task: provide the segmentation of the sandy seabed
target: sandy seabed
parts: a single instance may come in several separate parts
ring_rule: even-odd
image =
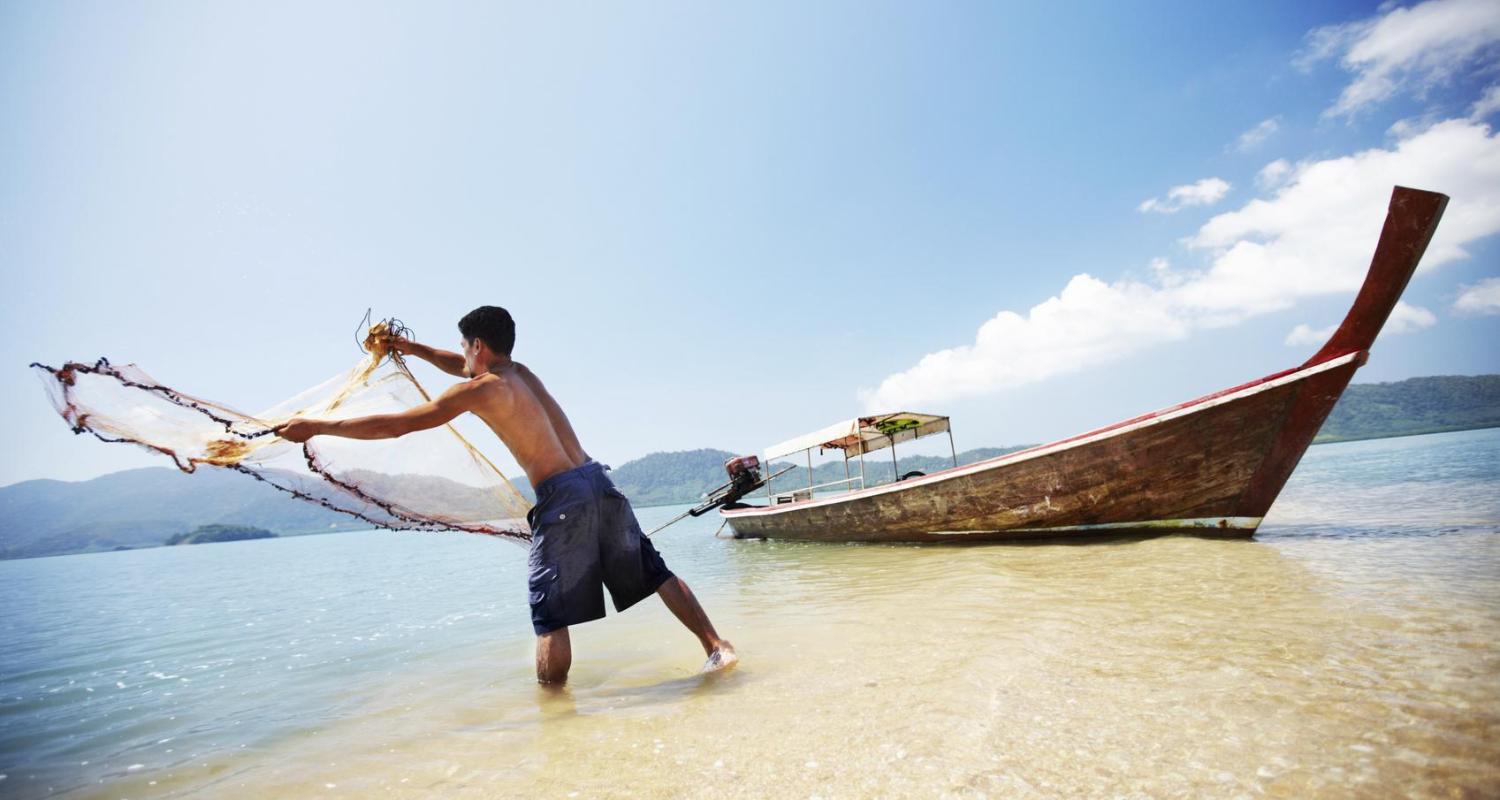
[[[124,777],[107,787],[112,798],[199,792],[218,797],[555,797],[1182,796],[1203,797],[1494,796],[1500,782],[1500,534],[1474,529],[1436,537],[1274,539],[1268,542],[1174,538],[1103,544],[966,548],[733,544],[729,557],[760,562],[709,594],[718,624],[737,644],[744,661],[728,673],[699,677],[696,645],[656,602],[574,631],[575,664],[569,689],[557,694],[530,685],[530,651],[515,646],[392,684],[365,712],[273,745],[206,760],[166,775]]]

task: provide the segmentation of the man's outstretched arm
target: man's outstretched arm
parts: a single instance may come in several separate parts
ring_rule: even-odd
[[[458,377],[469,377],[464,373],[465,362],[462,354],[435,348],[402,338],[397,337],[391,340],[392,348],[405,355],[412,355],[427,361],[442,371]]]
[[[394,438],[416,431],[430,429],[449,422],[460,414],[476,407],[484,387],[471,381],[452,386],[436,399],[399,413],[375,415],[341,420],[319,420],[295,418],[273,429],[278,436],[292,442],[304,442],[316,435],[329,435],[358,439],[379,439]]]

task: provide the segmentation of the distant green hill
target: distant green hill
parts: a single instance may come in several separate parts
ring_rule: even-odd
[[[1473,376],[1443,376],[1421,377],[1391,383],[1351,384],[1332,412],[1314,441],[1319,443],[1409,435],[1500,426],[1500,374]]]
[[[1420,377],[1393,383],[1355,384],[1349,386],[1315,440],[1319,443],[1500,426],[1500,375]],[[727,451],[706,449],[671,453],[655,453],[620,466],[610,474],[617,485],[639,506],[695,502],[706,492],[726,481],[722,463],[734,454]],[[886,451],[866,456],[865,463],[867,485],[889,483],[895,476]],[[953,465],[950,458],[925,456],[901,456],[898,464],[902,473],[915,470],[930,473]],[[843,463],[836,461],[815,466],[813,483],[822,484],[845,479]],[[804,468],[792,470],[774,482],[771,490],[779,492],[805,487],[809,482]],[[959,464],[973,463],[1023,448],[1019,447],[973,449],[958,454]],[[852,474],[858,475],[858,461],[850,462]],[[773,464],[773,471],[786,467],[788,462]]]
[[[201,526],[224,525],[259,528],[281,536],[368,528],[368,523],[294,498],[235,472],[205,468],[189,476],[171,468],[146,468],[115,473],[79,483],[37,479],[0,488],[0,559],[158,546],[175,535],[190,535]],[[1500,426],[1500,375],[1420,377],[1395,383],[1350,385],[1315,441],[1324,442]],[[722,465],[733,453],[712,449],[653,454],[618,465],[610,477],[639,506],[696,502],[704,493],[726,481]],[[474,513],[488,502],[473,489],[429,476],[380,476],[389,491],[417,493],[428,503],[435,497],[461,513]],[[870,486],[888,482],[895,477],[886,451],[866,457],[866,478]],[[934,472],[952,464],[950,458],[912,455],[900,457],[900,471]],[[819,484],[844,479],[843,465],[837,460],[817,467],[813,480]],[[795,469],[775,482],[774,491],[788,491],[808,485],[805,470]],[[958,454],[960,463],[973,463],[1020,448],[979,448]],[[520,479],[516,487],[530,499],[532,490]],[[858,461],[850,469],[857,475]]]
[[[690,451],[654,453],[624,464],[610,472],[611,479],[635,506],[695,503],[706,493],[728,480],[722,465],[736,453],[713,449],[701,449]],[[866,456],[866,480],[869,485],[891,482],[894,475],[887,451]],[[914,470],[930,472],[953,466],[949,457],[901,456],[898,462],[903,473]],[[806,467],[792,470],[773,482],[772,491],[787,491],[808,485]],[[813,479],[819,484],[845,479],[843,463],[836,461],[815,466]],[[959,464],[972,463],[1023,448],[980,448],[958,453]],[[850,462],[851,474],[857,477],[859,473],[858,460]],[[778,462],[772,465],[773,471],[789,466],[791,462]]]
[[[123,471],[80,482],[32,480],[0,488],[0,559],[156,546],[175,534],[190,532],[201,525],[222,524],[248,525],[283,534],[316,533],[369,527],[353,518],[297,499],[243,475],[225,470],[203,468],[190,475],[167,467]]]
[[[205,467],[189,475],[172,468],[157,467],[123,471],[80,482],[36,480],[0,487],[0,559],[19,558],[158,546],[175,535],[188,534],[205,524],[259,527],[281,536],[368,529],[370,525],[360,519],[305,502],[237,472]],[[432,476],[379,476],[400,488],[389,493],[418,492],[428,501],[437,496],[462,514],[475,507],[477,490]],[[530,499],[531,488],[522,480],[516,481],[517,488]],[[364,476],[373,486],[377,478]]]
[[[711,449],[699,449],[690,451],[653,453],[625,463],[611,470],[610,477],[619,489],[630,498],[634,505],[643,506],[696,502],[704,493],[724,483],[727,479],[723,467],[725,460],[737,454],[726,451]]]
[[[276,538],[276,534],[262,528],[247,526],[225,525],[205,525],[197,528],[191,532],[176,534],[168,538],[163,544],[170,546],[226,542],[270,538]]]

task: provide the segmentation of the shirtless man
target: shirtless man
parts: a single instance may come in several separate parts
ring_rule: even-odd
[[[533,536],[529,560],[529,595],[533,625],[537,635],[536,666],[539,683],[563,684],[572,662],[568,626],[605,617],[603,588],[607,586],[617,611],[622,611],[655,592],[682,624],[697,636],[708,658],[703,671],[725,668],[737,660],[731,644],[719,636],[687,584],[670,572],[640,527],[626,498],[582,448],[564,412],[532,371],[510,358],[515,336],[514,322],[506,309],[485,305],[464,316],[458,324],[462,339],[462,354],[440,350],[397,337],[390,341],[396,351],[422,358],[445,372],[470,379],[451,387],[435,400],[399,413],[333,421],[295,418],[275,428],[280,438],[299,443],[319,434],[359,439],[391,438],[443,425],[466,411],[476,414],[503,441],[535,487],[537,505],[527,514]]]

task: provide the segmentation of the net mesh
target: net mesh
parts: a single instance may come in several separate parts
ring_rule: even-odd
[[[320,435],[299,446],[273,435],[272,428],[294,417],[341,419],[404,411],[431,399],[398,353],[389,349],[393,323],[383,322],[371,327],[364,343],[369,355],[349,370],[253,416],[164,386],[134,365],[117,366],[102,358],[92,364],[70,362],[59,368],[33,363],[56,410],[77,434],[88,433],[106,442],[132,443],[169,457],[181,471],[192,473],[202,464],[238,471],[303,500],[360,518],[379,528],[422,531],[456,531],[488,535],[521,542],[529,541],[528,503],[506,476],[451,424],[387,440],[358,440]]]

